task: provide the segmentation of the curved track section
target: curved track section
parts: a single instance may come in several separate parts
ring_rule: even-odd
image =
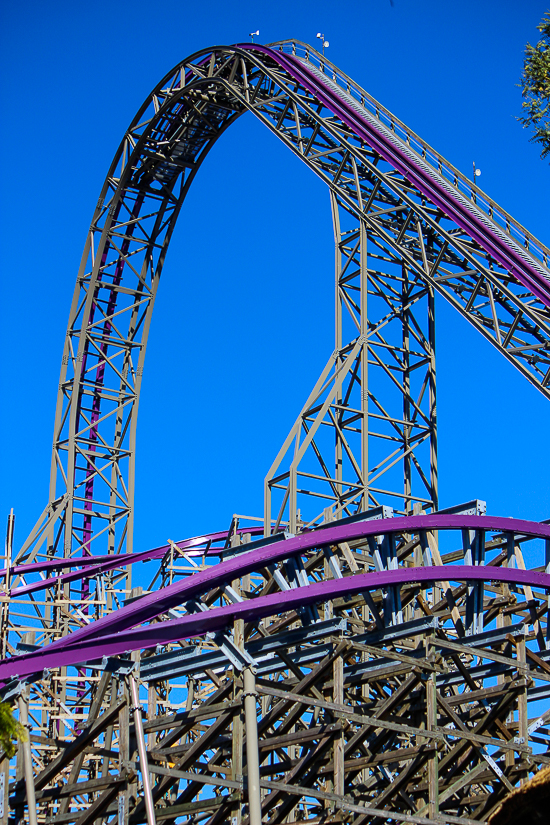
[[[134,556],[133,565],[158,563],[148,592],[136,593],[130,603],[60,639],[39,646],[0,663],[0,679],[5,697],[19,696],[20,711],[33,717],[32,777],[22,762],[10,786],[10,809],[21,818],[34,808],[45,821],[87,822],[99,817],[108,822],[148,823],[241,822],[484,823],[510,788],[548,762],[550,675],[548,604],[550,592],[550,525],[481,515],[482,502],[472,502],[452,512],[401,518],[348,519],[294,536],[280,534],[269,539],[218,532]],[[68,560],[19,566],[25,580],[69,565]],[[101,572],[106,559],[73,559],[77,577]],[[25,592],[11,592],[14,605],[25,602]],[[51,689],[59,679],[66,688],[63,696]],[[526,570],[525,557],[544,564]],[[55,586],[47,577],[41,588]]]
[[[545,395],[550,396],[550,286],[547,249],[352,81],[310,48],[293,42],[267,47],[247,44],[203,50],[180,63],[151,93],[125,135],[106,179],[89,231],[71,310],[58,396],[49,505],[14,561],[8,554],[1,605],[0,685],[4,698],[18,701],[20,719],[32,734],[19,748],[15,765],[0,757],[0,824],[113,825],[251,825],[288,823],[484,823],[508,791],[550,761],[550,525],[486,516],[483,501],[438,511],[434,295],[441,294]],[[137,553],[132,552],[134,465],[137,410],[154,301],[171,236],[189,187],[214,142],[244,112],[251,111],[329,186],[336,243],[336,347],[267,477],[265,527],[241,528],[235,516],[229,529]],[[298,494],[322,500],[321,516],[299,518]],[[319,443],[323,425],[328,423],[332,470]],[[321,469],[297,467],[310,448]],[[372,435],[391,445],[385,453],[370,450]],[[275,490],[283,501],[272,520],[270,497]],[[374,367],[388,386],[377,395]],[[399,477],[399,490],[388,480],[392,466]],[[294,453],[288,471],[281,464],[288,450]]]
[[[98,553],[101,544],[110,554],[132,549],[135,436],[139,395],[154,299],[170,238],[187,191],[212,145],[229,125],[246,110],[251,111],[328,184],[338,205],[361,222],[370,241],[430,289],[438,290],[530,380],[547,395],[550,378],[549,270],[515,240],[519,230],[506,219],[510,234],[465,196],[457,174],[454,187],[448,179],[449,165],[440,163],[441,175],[414,151],[415,139],[404,140],[370,112],[364,97],[364,106],[327,75],[327,62],[314,65],[311,49],[303,59],[284,50],[297,52],[296,46],[276,49],[245,44],[206,50],[190,57],[165,77],[142,106],[120,145],[102,190],[87,239],[72,306],[60,380],[51,477],[50,504],[19,554],[20,560],[34,558],[47,541],[49,556]],[[523,241],[547,260],[544,247],[525,234]]]
[[[134,637],[126,637],[123,632],[155,620],[181,605],[203,597],[215,588],[228,588],[233,581],[314,552],[325,551],[332,546],[382,535],[389,529],[391,542],[393,534],[418,533],[437,530],[494,531],[513,536],[517,533],[526,537],[544,539],[550,547],[550,526],[518,520],[472,515],[433,515],[369,522],[362,521],[330,526],[289,538],[280,533],[277,541],[266,544],[262,540],[244,545],[244,550],[231,560],[222,561],[177,583],[163,587],[104,617],[27,657],[19,657],[0,666],[0,680],[16,676],[26,676],[53,665],[74,665],[82,662],[86,643],[91,641],[95,650],[104,648],[112,655],[148,647],[146,639],[155,639],[158,644],[221,630],[241,615],[250,622],[318,602],[325,602],[344,595],[408,584],[440,582],[446,578],[462,582],[497,582],[550,590],[550,573],[497,567],[491,570],[462,564],[446,568],[433,562],[430,566],[399,569],[398,564],[387,569],[354,576],[346,581],[338,576],[313,585],[307,577],[299,588],[283,591],[274,598],[265,596],[240,602],[232,607],[206,611],[200,622],[193,612],[186,620],[164,621],[157,635],[143,631]],[[115,567],[117,560],[107,559],[87,563],[87,571],[78,570],[61,578],[42,579],[34,584],[11,591],[12,598],[58,586],[60,582],[95,576]],[[187,556],[189,549],[225,538],[227,534],[216,533],[177,543],[179,550]],[[135,554],[129,563],[134,564],[164,557],[169,548],[161,548],[140,554]],[[44,570],[44,565],[20,565],[19,570],[23,575]]]

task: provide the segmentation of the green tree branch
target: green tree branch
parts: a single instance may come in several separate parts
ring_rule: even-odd
[[[16,749],[14,739],[26,740],[27,733],[23,727],[13,716],[10,705],[6,702],[0,702],[0,746],[10,759],[14,754]]]
[[[537,28],[543,35],[535,47],[527,43],[521,81],[519,85],[522,90],[523,103],[522,101],[523,116],[518,118],[525,128],[534,128],[534,133],[530,140],[541,145],[541,158],[545,158],[550,152],[550,10],[543,18]]]

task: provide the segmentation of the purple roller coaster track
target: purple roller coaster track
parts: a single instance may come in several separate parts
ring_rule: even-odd
[[[20,722],[30,731],[13,760],[0,758],[0,825],[59,823],[110,825],[310,823],[484,823],[511,789],[550,762],[550,524],[487,515],[482,500],[440,510],[438,498],[435,332],[435,293],[442,295],[545,396],[550,398],[550,275],[547,248],[351,79],[305,43],[287,41],[270,45],[244,44],[201,50],[174,67],[149,95],[124,136],[101,191],[86,241],[70,314],[59,384],[48,504],[23,546],[14,554],[9,527],[2,589],[0,687],[6,701],[17,702]],[[264,519],[232,518],[230,528],[134,554],[132,545],[135,447],[138,403],[154,300],[172,232],[193,179],[218,137],[246,111],[258,118],[328,185],[335,238],[335,347],[264,480]]]

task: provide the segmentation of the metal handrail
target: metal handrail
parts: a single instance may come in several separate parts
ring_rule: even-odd
[[[516,220],[435,150],[367,92],[325,57],[308,44],[295,40],[286,40],[270,43],[269,47],[302,59],[309,62],[346,92],[422,159],[429,164],[449,183],[469,199],[500,228],[529,252],[531,256],[548,268],[550,260],[550,248],[546,246]]]

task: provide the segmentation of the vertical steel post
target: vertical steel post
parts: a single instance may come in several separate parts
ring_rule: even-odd
[[[134,717],[134,721],[143,785],[145,806],[148,825],[156,825],[154,808],[148,763],[141,708],[136,678],[130,673],[129,679],[132,702]]]
[[[436,341],[435,318],[435,296],[433,288],[429,285],[428,290],[428,325],[430,356],[429,379],[429,410],[431,430],[430,435],[430,477],[431,493],[433,505],[433,511],[437,511],[439,506],[438,501],[438,477],[437,454],[437,420],[436,397]]]
[[[4,589],[5,594],[1,606],[1,615],[0,630],[1,634],[0,641],[1,658],[5,658],[7,654],[7,645],[9,626],[9,612],[10,590],[11,583],[10,580],[10,572],[12,561],[13,540],[15,516],[12,508],[8,517],[5,552],[5,565],[6,569]]]
[[[258,734],[256,708],[256,695],[255,672],[250,666],[244,670],[244,702],[247,762],[249,817],[250,825],[261,825],[261,809]]]
[[[412,433],[412,428],[410,424],[411,412],[410,394],[411,390],[410,351],[410,309],[408,308],[409,292],[408,269],[404,263],[402,269],[403,282],[402,289],[402,302],[403,306],[402,323],[403,369],[403,438],[404,460],[403,472],[404,478],[404,496],[403,509],[408,516],[411,512],[413,505],[411,498],[412,494],[412,460],[409,452]]]
[[[335,249],[335,351],[337,355],[334,365],[334,373],[338,371],[342,365],[343,359],[341,352],[342,348],[342,300],[340,282],[342,265],[341,242],[341,234],[338,205],[334,192],[330,191],[331,207],[333,225]],[[342,472],[342,445],[338,430],[334,428],[335,463],[334,478],[336,482],[336,493],[339,497],[343,491],[340,483],[343,477]],[[342,401],[342,388],[340,387],[334,400],[336,421],[340,424],[343,416],[340,408]],[[340,501],[335,502],[335,512],[339,513]]]
[[[28,711],[28,688],[21,694],[18,701],[20,722],[26,732],[26,737],[21,743],[23,751],[23,762],[27,801],[28,811],[28,819],[29,825],[37,825],[37,817],[35,791],[30,738],[30,729]]]
[[[362,475],[363,487],[363,493],[360,510],[366,512],[369,507],[369,422],[368,413],[369,409],[368,378],[368,344],[367,340],[368,326],[367,304],[368,296],[367,236],[365,223],[361,219],[360,226],[360,330],[363,341],[361,352],[360,378],[361,382],[361,462],[360,466]]]
[[[428,764],[428,785],[429,813],[431,819],[439,819],[439,788],[438,765],[438,753],[436,747],[432,755],[429,759]],[[434,730],[437,726],[437,698],[436,673],[431,673],[428,677],[426,683],[426,703],[427,719],[426,730]]]

